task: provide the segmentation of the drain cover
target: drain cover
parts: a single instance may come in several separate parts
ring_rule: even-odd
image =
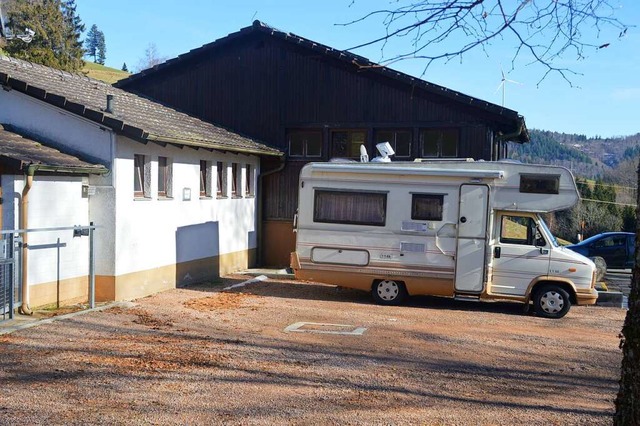
[[[338,324],[323,323],[307,322],[298,322],[288,326],[284,330],[284,332],[298,332],[311,333],[326,334],[349,335],[362,335],[366,330],[366,328],[352,325]]]

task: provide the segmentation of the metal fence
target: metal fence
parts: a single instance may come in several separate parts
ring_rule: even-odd
[[[13,318],[13,311],[21,302],[21,291],[22,287],[21,270],[21,254],[22,240],[19,234],[2,234],[0,237],[0,308],[2,315],[2,320]]]
[[[73,238],[88,236],[88,274],[89,278],[88,293],[88,303],[91,308],[95,307],[95,267],[94,244],[94,232],[96,228],[92,222],[89,226],[76,226],[49,228],[6,230],[0,232],[0,321],[13,319],[15,309],[19,307],[22,302],[21,298],[22,292],[22,258],[23,240],[22,236],[26,234],[65,231],[70,231]],[[46,245],[40,245],[39,248],[49,249],[50,256],[57,256],[59,265],[60,247],[65,245],[60,243],[59,237],[56,244]]]

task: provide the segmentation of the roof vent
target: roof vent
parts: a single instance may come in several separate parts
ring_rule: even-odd
[[[106,107],[105,112],[112,114],[114,113],[114,95],[110,94],[107,94],[106,97]]]

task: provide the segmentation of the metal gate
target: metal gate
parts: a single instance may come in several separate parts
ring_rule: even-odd
[[[88,246],[88,274],[89,278],[88,303],[90,308],[95,308],[95,269],[94,246],[94,232],[96,228],[91,222],[89,226],[75,226],[48,228],[6,230],[0,231],[0,321],[13,319],[15,309],[22,304],[22,288],[23,278],[22,274],[23,260],[22,256],[23,242],[23,235],[27,233],[44,233],[62,231],[72,231],[72,238],[89,236]],[[40,244],[37,249],[50,249],[57,248],[57,256],[59,256],[59,247],[65,245],[60,245],[60,238],[57,238],[58,242],[53,244]],[[29,250],[37,248],[31,244]],[[60,264],[58,258],[58,269]]]
[[[17,234],[0,234],[0,310],[2,315],[1,320],[13,319],[14,308],[21,304],[22,284],[22,258],[21,254],[22,238]]]

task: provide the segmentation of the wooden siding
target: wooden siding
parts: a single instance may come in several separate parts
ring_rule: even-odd
[[[491,136],[494,131],[513,131],[509,120],[500,121],[497,115],[377,74],[300,46],[260,33],[234,39],[224,45],[128,83],[125,89],[140,93],[202,119],[258,139],[287,152],[286,128],[315,128],[323,130],[323,160],[329,160],[329,129],[366,129],[368,134],[367,147],[371,156],[375,155],[373,133],[376,128],[410,128],[413,135],[412,153],[414,157],[419,155],[419,129],[435,127],[453,127],[461,129],[458,156],[490,160],[493,152]],[[264,206],[263,219],[291,220],[297,206],[297,187],[299,170],[305,162],[289,161],[283,172],[266,177],[263,183]]]

